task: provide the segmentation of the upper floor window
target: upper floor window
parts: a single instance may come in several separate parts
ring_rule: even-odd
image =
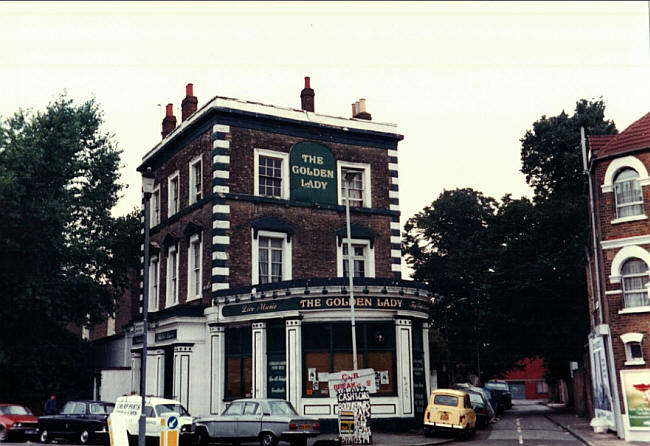
[[[648,298],[648,291],[646,287],[648,280],[648,267],[645,262],[637,258],[633,258],[626,261],[621,268],[621,276],[623,284],[624,304],[625,308],[649,305]]]
[[[160,188],[158,184],[154,190],[150,200],[150,228],[160,224]]]
[[[158,311],[159,293],[159,285],[160,287],[159,278],[160,280],[159,261],[158,256],[152,256],[150,260],[149,277],[149,299],[148,310],[152,312],[154,311]]]
[[[188,250],[188,300],[193,299],[200,298],[202,289],[202,263],[201,240],[199,234],[195,234],[190,238],[190,242]]]
[[[259,230],[256,238],[253,232],[252,273],[252,284],[259,284],[277,282],[291,279],[291,245],[289,235],[285,233]]]
[[[350,265],[353,264],[353,277],[375,277],[374,256],[374,250],[369,240],[353,239],[351,241],[351,248],[352,254],[350,255],[348,251],[348,246],[347,239],[343,239],[338,249],[338,277],[349,277]]]
[[[617,173],[614,181],[616,208],[617,218],[627,217],[631,216],[642,215],[644,211],[643,206],[643,198],[642,189],[639,180],[639,175],[634,169],[626,168]]]
[[[189,166],[189,176],[190,180],[189,187],[189,203],[190,205],[199,201],[202,199],[202,167],[201,158],[199,157],[191,162]]]
[[[169,246],[167,254],[167,272],[166,295],[166,307],[178,304],[178,248],[176,244]]]
[[[369,164],[361,163],[355,163],[339,161],[337,167],[338,167],[339,189],[339,204],[345,205],[349,193],[350,207],[371,207],[370,180],[370,168]]]
[[[168,217],[169,217],[175,214],[179,211],[179,176],[178,172],[169,177],[168,184]]]
[[[626,360],[625,365],[637,365],[646,364],[643,357],[642,344],[643,333],[626,333],[620,336],[625,346]]]
[[[289,199],[289,180],[288,153],[277,152],[261,149],[255,149],[255,177],[254,181],[255,195],[283,199]]]

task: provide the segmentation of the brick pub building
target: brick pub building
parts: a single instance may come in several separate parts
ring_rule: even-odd
[[[230,400],[245,397],[275,397],[288,399],[300,413],[321,418],[323,426],[333,426],[337,415],[335,395],[329,390],[327,373],[353,369],[348,274],[353,273],[356,305],[358,368],[374,368],[379,391],[371,397],[374,425],[420,424],[429,389],[428,320],[429,299],[423,285],[401,279],[397,147],[402,138],[395,125],[373,122],[363,99],[353,105],[353,118],[325,116],[314,112],[315,95],[307,77],[301,95],[301,109],[290,109],[216,96],[199,109],[192,84],[188,84],[178,125],[170,103],[162,125],[162,141],[144,156],[139,172],[151,168],[156,180],[151,205],[150,234],[148,359],[146,393],[179,399],[193,415],[220,414]],[[141,316],[130,332],[131,391],[139,392],[143,329]],[[345,198],[349,191],[352,252],[347,249]]]
[[[650,400],[647,392],[650,387],[650,342],[648,338],[650,323],[649,277],[650,255],[650,225],[648,219],[650,206],[650,112],[617,135],[588,137],[588,153],[592,199],[590,207],[592,218],[592,244],[588,266],[589,306],[592,330],[589,336],[589,347],[593,402],[596,417],[606,419],[610,429],[615,430],[620,437],[630,441],[638,440],[650,441]]]

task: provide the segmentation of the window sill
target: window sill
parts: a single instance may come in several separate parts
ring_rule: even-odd
[[[639,313],[643,313],[650,312],[650,306],[641,306],[637,307],[632,307],[623,309],[618,311],[618,314],[626,314]]]
[[[629,360],[624,363],[624,365],[629,366],[641,365],[645,365],[647,363],[642,359],[636,359],[634,360]]]
[[[188,296],[186,300],[186,302],[190,302],[192,301],[199,300],[203,297],[200,295],[196,295],[198,296]]]
[[[611,220],[610,224],[617,224],[635,221],[644,220],[648,219],[649,218],[645,215],[635,215],[637,216],[632,216],[617,218],[613,220]]]

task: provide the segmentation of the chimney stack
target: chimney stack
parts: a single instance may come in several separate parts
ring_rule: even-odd
[[[166,107],[166,115],[162,122],[162,132],[161,132],[163,139],[176,128],[176,118],[173,114],[173,104],[169,103]]]
[[[304,78],[305,82],[305,86],[301,93],[301,109],[307,111],[314,112],[314,98],[315,94],[313,89],[310,86],[310,77],[307,76]]]
[[[184,121],[197,110],[197,106],[198,102],[197,98],[193,94],[193,84],[189,82],[186,86],[186,97],[182,101],[181,105],[182,113],[182,122]]]
[[[367,113],[366,108],[366,100],[367,99],[363,98],[358,101],[352,104],[352,117],[359,119],[371,120],[371,114]]]

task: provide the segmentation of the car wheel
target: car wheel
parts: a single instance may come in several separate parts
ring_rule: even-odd
[[[39,436],[39,441],[42,443],[49,443],[50,441],[49,433],[46,429],[42,429]]]
[[[207,433],[205,429],[198,429],[196,433],[196,444],[199,446],[206,446],[208,443],[208,437]]]
[[[266,432],[261,434],[260,439],[260,445],[263,446],[277,446],[278,442],[277,438],[271,433],[270,432]]]
[[[90,434],[88,430],[82,430],[78,438],[80,444],[84,445],[88,443],[90,439]]]
[[[8,434],[6,429],[4,425],[0,424],[0,441],[5,441],[7,438]]]
[[[424,436],[427,437],[431,437],[432,435],[432,429],[430,427],[426,426],[425,426],[423,430],[424,430]]]

